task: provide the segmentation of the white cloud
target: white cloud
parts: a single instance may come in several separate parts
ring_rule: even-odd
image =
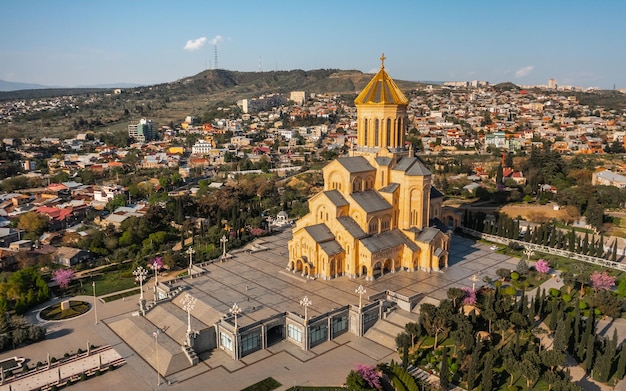
[[[210,46],[211,45],[215,45],[220,42],[223,42],[224,39],[223,38],[221,35],[217,35],[209,41]]]
[[[187,41],[184,47],[184,50],[194,51],[200,49],[206,43],[207,39],[206,37],[202,37],[197,39]]]
[[[521,78],[526,76],[531,73],[534,69],[534,66],[530,65],[528,66],[526,66],[520,69],[515,72],[515,77],[517,78]]]

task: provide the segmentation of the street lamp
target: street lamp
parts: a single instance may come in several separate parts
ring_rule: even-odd
[[[142,266],[138,266],[136,270],[133,271],[133,275],[135,276],[135,281],[138,281],[140,284],[140,291],[141,289],[140,296],[140,300],[142,301],[144,300],[143,287],[143,282],[146,278],[148,273],[148,270],[144,269]]]
[[[220,242],[223,246],[223,250],[222,261],[225,259],[226,255],[226,244],[228,241],[225,234],[224,234],[220,240]]]
[[[526,254],[527,260],[530,260],[533,255],[534,257],[534,253],[532,249],[530,248],[526,248],[524,251],[525,256]]]
[[[305,311],[305,315],[304,317],[305,323],[307,323],[308,317],[308,311],[307,313],[308,308],[312,303],[312,301],[307,297],[309,296],[304,296],[304,298],[300,301],[300,305],[304,306]]]
[[[234,304],[230,310],[229,311],[233,316],[234,314],[234,323],[235,333],[237,330],[237,315],[241,313],[241,310],[235,302]]]
[[[98,324],[97,307],[96,294],[96,290],[95,281],[92,281],[93,294],[94,310],[95,318],[95,322],[96,326]]]
[[[188,319],[188,325],[187,332],[188,336],[190,335],[192,331],[191,326],[191,318],[190,314],[191,312],[195,307],[195,306],[197,299],[190,295],[191,294],[186,294],[186,296],[181,300],[183,310],[187,311]]]
[[[469,279],[471,282],[472,280],[472,290],[475,291],[475,284],[480,280],[475,272]]]
[[[156,362],[156,366],[157,382],[157,386],[160,386],[160,382],[159,365],[158,345],[158,336],[160,332],[158,329],[152,333],[155,339],[155,344]]]
[[[194,247],[189,247],[187,251],[187,254],[189,254],[189,266],[188,275],[192,278],[193,257],[193,255],[195,252],[196,251],[192,248]]]
[[[150,264],[150,268],[154,271],[155,275],[154,293],[155,297],[155,305],[158,300],[157,286],[158,284],[158,273],[161,268],[163,264],[162,262],[162,258],[158,257],[154,259],[153,259],[151,263]]]
[[[365,292],[366,294],[366,289],[361,285],[360,285],[356,288],[355,293],[357,293],[359,296],[359,310],[361,310],[362,306],[362,296]]]

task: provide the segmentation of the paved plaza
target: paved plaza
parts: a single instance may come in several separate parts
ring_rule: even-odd
[[[128,363],[114,372],[72,386],[73,390],[109,390],[116,387],[126,390],[173,389],[188,390],[199,389],[238,390],[271,376],[283,384],[282,390],[295,385],[342,385],[348,373],[358,363],[372,364],[399,358],[393,346],[375,338],[370,339],[347,333],[306,351],[284,340],[236,361],[218,348],[200,355],[200,363],[164,378],[158,377],[154,369],[120,338],[109,325],[129,317],[138,309],[138,295],[108,303],[98,302],[98,324],[93,310],[80,317],[62,322],[42,322],[48,329],[48,338],[42,342],[0,355],[0,359],[17,355],[30,359],[30,364],[46,360],[47,353],[58,356],[86,347],[88,343],[99,346],[110,344]],[[289,230],[262,239],[267,250],[255,252],[233,252],[234,257],[224,262],[217,262],[204,266],[206,274],[176,283],[186,285],[184,292],[189,293],[218,312],[226,315],[235,302],[242,310],[239,320],[241,326],[280,312],[290,311],[302,314],[303,309],[299,302],[306,294],[313,303],[307,308],[310,317],[347,304],[358,304],[359,298],[355,291],[360,284],[368,291],[363,296],[363,304],[368,303],[367,297],[388,289],[407,296],[423,293],[427,298],[437,300],[446,298],[446,291],[452,287],[472,287],[472,275],[478,276],[477,285],[481,285],[483,276],[496,277],[496,270],[500,268],[514,269],[520,259],[496,253],[487,246],[455,235],[452,239],[448,268],[438,272],[398,272],[385,274],[374,281],[341,277],[328,281],[308,279],[286,270],[287,260],[287,241],[292,236]],[[147,299],[153,299],[147,285]],[[91,301],[87,296],[81,299]]]

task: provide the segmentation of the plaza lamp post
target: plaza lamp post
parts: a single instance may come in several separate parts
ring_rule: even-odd
[[[534,251],[532,249],[528,248],[524,250],[524,254],[526,255],[527,259],[528,260],[530,261],[532,256],[534,256]]]
[[[234,317],[234,327],[236,333],[238,328],[237,323],[237,315],[241,313],[241,310],[235,302],[234,304],[230,310],[229,311]]]
[[[220,242],[223,246],[223,251],[222,260],[223,262],[226,256],[226,244],[229,240],[227,238],[225,234],[224,234],[220,240]]]
[[[312,303],[312,301],[307,297],[309,296],[304,296],[304,298],[300,301],[300,305],[302,305],[303,306],[305,311],[304,316],[304,320],[305,324],[307,323],[308,319],[308,308]]]
[[[194,247],[189,247],[187,251],[187,253],[189,256],[189,265],[188,274],[192,279],[193,256],[195,252],[196,251],[192,248]]]
[[[186,311],[187,311],[187,315],[188,323],[187,332],[188,336],[191,335],[192,330],[191,325],[191,318],[190,314],[191,312],[195,307],[195,306],[197,299],[190,295],[191,294],[186,294],[182,301],[182,309]]]
[[[475,291],[475,284],[480,280],[475,272],[469,279],[471,282],[472,280],[472,290]]]
[[[365,292],[366,294],[366,289],[361,285],[360,285],[356,288],[355,293],[357,293],[359,296],[359,311],[361,311],[362,305],[362,296]]]
[[[144,269],[142,266],[138,266],[136,270],[133,271],[133,275],[135,276],[135,280],[139,282],[140,284],[140,309],[143,314],[144,308],[144,299],[143,282],[146,278],[148,273],[148,270]]]
[[[158,294],[157,290],[158,282],[158,273],[162,266],[162,259],[160,258],[155,258],[150,264],[150,268],[154,271],[155,277],[154,291],[154,295],[155,299],[154,298],[155,303],[155,305],[158,300]]]
[[[95,319],[95,323],[97,326],[98,322],[97,309],[96,288],[95,281],[92,281],[93,297],[94,309]]]
[[[156,366],[157,382],[157,386],[160,386],[160,381],[159,366],[159,362],[158,347],[159,349],[158,342],[158,336],[160,331],[158,329],[153,332],[153,335],[155,339],[155,344],[156,362]]]

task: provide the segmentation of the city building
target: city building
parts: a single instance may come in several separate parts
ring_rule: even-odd
[[[128,124],[128,133],[129,137],[133,138],[137,142],[144,143],[155,139],[155,134],[154,125],[151,120],[141,119],[137,124]]]
[[[365,276],[369,281],[387,272],[423,270],[427,271],[438,270],[448,265],[449,235],[430,225],[431,219],[438,218],[441,212],[441,196],[431,185],[432,174],[421,161],[413,156],[412,147],[407,149],[405,143],[408,100],[384,69],[384,55],[380,70],[355,99],[358,120],[356,144],[348,157],[340,157],[323,168],[324,190],[309,200],[309,213],[298,221],[289,244],[288,269],[313,278],[331,279],[343,275],[353,278]],[[431,191],[438,193],[431,201]]]

